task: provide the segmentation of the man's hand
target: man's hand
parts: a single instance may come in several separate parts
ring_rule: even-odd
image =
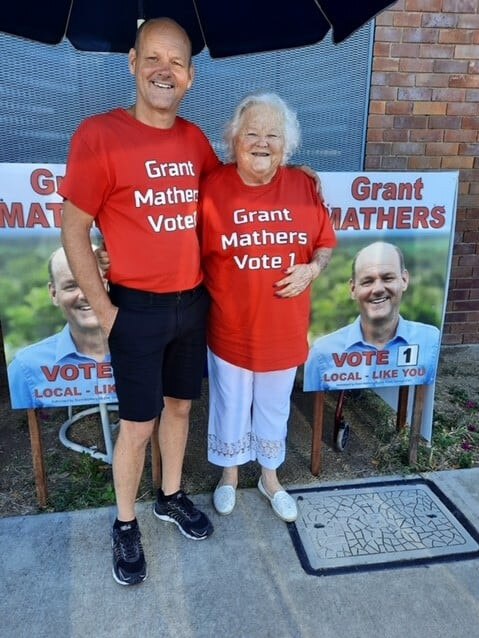
[[[319,197],[322,202],[324,201],[322,190],[321,181],[319,176],[316,171],[315,171],[310,167],[306,165],[302,165],[297,167],[314,180],[315,182],[316,191]]]
[[[108,339],[120,308],[112,304],[110,309],[102,314],[102,317],[99,319],[101,327],[107,339]]]
[[[62,221],[62,240],[71,270],[77,282],[95,313],[106,336],[109,335],[118,311],[117,307],[112,304],[105,288],[105,281],[100,272],[97,259],[91,244],[90,233],[93,217],[77,207],[72,202],[65,200]]]

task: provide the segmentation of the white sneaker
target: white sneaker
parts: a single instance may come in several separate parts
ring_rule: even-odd
[[[258,489],[270,502],[273,510],[279,518],[286,522],[293,522],[297,519],[298,513],[296,502],[285,490],[279,490],[271,497],[267,492],[263,485],[261,476],[258,482]]]
[[[236,501],[236,491],[234,487],[230,485],[220,485],[222,486],[217,486],[213,494],[213,503],[216,510],[220,515],[229,515],[234,509]]]

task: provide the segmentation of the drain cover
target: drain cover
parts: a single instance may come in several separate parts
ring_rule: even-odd
[[[422,479],[388,481],[324,488],[313,488],[289,491],[298,501],[299,516],[295,523],[288,526],[297,553],[304,570],[311,574],[322,575],[346,572],[479,557],[479,534],[442,492],[432,482]]]

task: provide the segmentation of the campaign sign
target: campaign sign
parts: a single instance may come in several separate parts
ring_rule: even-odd
[[[116,402],[115,386],[107,344],[94,313],[72,276],[61,245],[60,232],[63,204],[56,191],[65,171],[64,164],[0,164],[0,296],[1,300],[0,313],[12,408],[32,408],[98,404],[104,402]]]
[[[458,172],[390,173],[339,173],[320,173],[325,201],[338,238],[338,244],[328,268],[322,273],[313,288],[309,354],[304,371],[304,391],[339,390],[361,388],[382,388],[390,386],[433,384],[436,376],[452,255],[458,178]]]

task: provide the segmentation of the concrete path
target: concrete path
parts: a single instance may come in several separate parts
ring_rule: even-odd
[[[150,576],[141,586],[129,588],[116,585],[111,575],[111,554],[109,532],[115,509],[109,508],[0,519],[0,635],[4,638],[118,638],[122,637],[169,638],[459,638],[479,636],[479,559],[342,575],[310,576],[302,569],[285,524],[275,517],[270,507],[256,489],[239,490],[237,507],[231,516],[220,517],[214,513],[209,493],[194,498],[212,516],[216,533],[207,541],[195,542],[182,537],[174,525],[156,520],[151,513],[151,504],[140,504],[138,511]],[[479,468],[424,475],[435,482],[479,531]]]

